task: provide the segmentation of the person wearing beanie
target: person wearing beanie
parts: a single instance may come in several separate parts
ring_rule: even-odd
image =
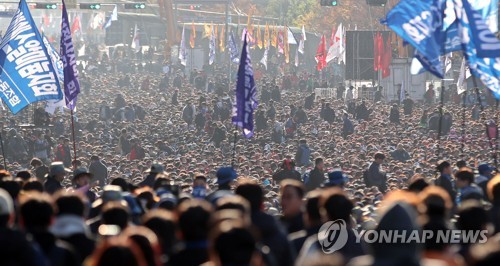
[[[230,195],[234,194],[231,187],[234,183],[234,180],[238,177],[236,171],[231,167],[222,167],[216,173],[218,188],[216,191],[208,195],[206,199],[214,205],[220,198]]]
[[[478,166],[478,171],[479,175],[476,179],[476,184],[482,189],[484,194],[486,195],[486,189],[487,183],[491,180],[493,176],[492,172],[494,171],[494,168],[485,163]]]

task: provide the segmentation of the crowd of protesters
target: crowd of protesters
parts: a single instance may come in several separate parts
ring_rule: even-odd
[[[68,110],[48,115],[43,107],[31,108],[16,116],[2,114],[3,151],[7,160],[0,174],[0,265],[356,265],[497,265],[500,260],[499,238],[494,235],[500,231],[500,176],[494,177],[496,133],[494,104],[462,108],[460,97],[453,97],[451,90],[441,111],[433,87],[422,101],[406,99],[402,102],[384,98],[383,88],[375,93],[375,99],[359,99],[353,88],[338,87],[333,98],[322,98],[314,94],[314,88],[324,86],[312,74],[294,73],[272,77],[256,66],[259,106],[255,113],[255,137],[245,140],[239,130],[236,135],[231,120],[234,80],[230,80],[223,68],[196,70],[186,75],[174,66],[165,66],[163,74],[152,73],[140,68],[133,71],[92,71],[81,67],[82,91],[78,99],[73,128]],[[363,229],[386,230],[487,230],[487,241],[483,243],[440,243],[434,239],[423,243],[358,243],[354,235]],[[318,240],[319,229],[324,223],[341,219],[348,225],[348,242],[336,252],[326,254],[324,243]],[[25,125],[33,118],[35,127]],[[77,143],[71,143],[73,129]]]

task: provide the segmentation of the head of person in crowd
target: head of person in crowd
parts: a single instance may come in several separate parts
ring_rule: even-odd
[[[15,220],[15,216],[13,200],[8,192],[1,188],[0,189],[0,229],[3,228],[9,227],[13,224]]]
[[[193,181],[193,185],[192,191],[193,197],[203,199],[207,196],[207,186],[208,186],[206,177],[204,175],[200,174],[196,174]]]
[[[280,195],[282,211],[285,218],[291,218],[299,215],[301,216],[303,205],[303,198],[305,193],[305,189],[302,182],[296,180],[288,179],[284,179],[280,184]]]
[[[31,232],[44,232],[48,231],[49,226],[52,224],[53,218],[55,214],[51,197],[49,195],[43,194],[34,193],[28,195],[24,198],[22,202],[19,210],[20,216],[20,224],[26,231]]]
[[[73,181],[77,187],[82,187],[89,186],[91,183],[92,178],[93,180],[93,174],[92,174],[85,168],[77,168],[73,173]]]
[[[261,256],[257,248],[257,241],[251,231],[243,222],[236,220],[227,220],[222,222],[216,227],[210,239],[211,244],[210,255],[211,261],[215,266],[230,265],[258,265],[263,263]],[[232,243],[229,245],[226,243]]]
[[[223,167],[219,169],[218,169],[216,174],[217,178],[217,182],[219,189],[231,189],[231,188],[234,183],[234,181],[238,176],[234,168],[230,167]]]
[[[326,187],[335,187],[344,188],[345,185],[348,181],[349,180],[347,176],[343,173],[341,169],[334,169],[332,172],[328,173],[328,181],[323,185]]]
[[[243,182],[239,184],[235,191],[236,194],[239,195],[244,198],[249,202],[250,206],[251,212],[258,212],[263,210],[263,202],[264,196],[263,191],[261,186],[256,183],[249,180],[244,180]]]
[[[456,186],[460,192],[460,200],[463,201],[469,199],[474,199],[478,200],[482,199],[483,195],[482,191],[474,182],[474,175],[473,171],[469,168],[465,167],[458,170],[455,174],[456,182]]]
[[[148,212],[143,216],[142,220],[142,224],[146,227],[153,231],[156,235],[161,248],[162,254],[161,260],[164,262],[171,256],[174,250],[174,245],[177,240],[176,235],[177,219],[173,213],[169,211],[161,209],[156,209]]]
[[[315,159],[315,168],[321,171],[324,171],[324,162],[323,158],[322,158],[319,157]]]
[[[118,226],[120,230],[124,230],[130,225],[131,219],[130,211],[126,204],[122,201],[109,201],[103,205],[101,213],[101,226],[106,225],[104,226],[111,225]]]
[[[182,240],[188,242],[208,240],[209,224],[212,210],[212,206],[205,201],[197,199],[193,199],[191,200],[187,200],[180,204],[178,208],[178,223],[181,235]]]
[[[477,169],[478,169],[479,175],[481,175],[489,179],[492,177],[492,173],[494,170],[495,169],[491,167],[487,164],[482,164],[480,165],[479,165]]]
[[[378,153],[375,153],[374,158],[374,162],[378,164],[383,164],[385,159],[386,158],[384,154],[380,152],[376,152]]]
[[[451,175],[452,173],[452,169],[451,164],[447,161],[440,161],[439,163],[438,161],[437,171],[442,175]]]

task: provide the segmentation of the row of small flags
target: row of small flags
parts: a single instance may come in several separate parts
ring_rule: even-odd
[[[64,102],[67,107],[74,110],[80,89],[76,60],[76,52],[72,40],[70,24],[67,12],[63,3],[61,26],[60,51],[56,52],[43,35],[38,30],[25,0],[21,0],[15,14],[0,43],[0,97],[14,115],[32,103],[40,101]]]

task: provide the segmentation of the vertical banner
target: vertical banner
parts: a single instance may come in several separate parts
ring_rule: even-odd
[[[62,16],[61,23],[60,57],[63,63],[64,81],[64,93],[66,100],[67,107],[73,110],[75,106],[77,96],[80,92],[80,86],[78,78],[78,72],[76,62],[76,55],[74,47],[72,42],[71,31],[65,4],[63,0]]]
[[[233,115],[232,120],[233,124],[243,129],[243,134],[245,138],[250,138],[254,135],[253,128],[254,130],[253,113],[257,107],[258,103],[256,99],[256,87],[254,79],[254,75],[246,37],[245,35],[241,56],[237,77],[237,81],[235,95],[236,100],[233,109]]]

